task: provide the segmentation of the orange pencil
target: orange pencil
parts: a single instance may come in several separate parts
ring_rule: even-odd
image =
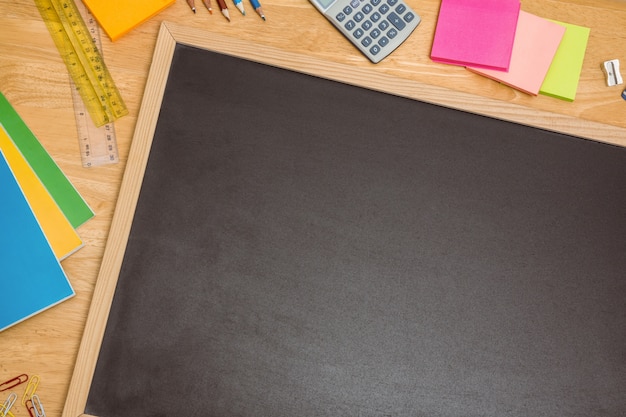
[[[212,10],[211,1],[209,0],[203,0],[204,5],[205,5],[211,15],[213,13]]]

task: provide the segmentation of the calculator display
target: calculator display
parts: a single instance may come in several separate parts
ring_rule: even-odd
[[[422,19],[402,0],[309,0],[313,5],[370,60],[374,63],[379,62],[402,44],[419,24]]]
[[[317,3],[321,8],[326,9],[334,2],[337,0],[311,0],[311,2]]]

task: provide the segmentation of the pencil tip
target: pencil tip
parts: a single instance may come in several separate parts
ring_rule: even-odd
[[[194,14],[196,14],[196,10],[194,7],[192,10]]]

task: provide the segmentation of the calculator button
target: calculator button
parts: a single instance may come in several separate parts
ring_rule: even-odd
[[[357,29],[353,32],[353,36],[357,39],[361,38],[364,34],[365,33],[361,28]]]
[[[379,10],[381,14],[386,14],[390,9],[388,5],[384,4],[380,6]]]
[[[362,9],[362,12],[366,14],[369,14],[373,9],[372,5],[370,4],[365,4]]]
[[[343,8],[343,12],[345,15],[349,15],[351,14],[353,9],[349,6],[347,6]]]
[[[342,12],[341,12],[336,15],[336,19],[338,22],[342,22],[344,19],[345,21],[346,15]]]
[[[386,30],[389,26],[390,26],[388,21],[387,20],[383,20],[378,26],[378,28],[382,31]]]
[[[373,22],[377,22],[379,19],[380,21],[381,15],[377,12],[376,12],[372,14],[371,19]]]
[[[361,26],[363,30],[367,31],[371,29],[373,25],[371,21],[370,20],[366,20]]]
[[[370,36],[374,39],[378,38],[381,34],[380,30],[376,29],[374,29],[370,32]]]
[[[388,38],[384,36],[380,39],[379,39],[378,43],[381,47],[385,47],[389,42],[389,38]]]
[[[361,42],[363,46],[367,47],[368,46],[372,44],[372,39],[368,36],[366,36]]]
[[[359,0],[351,0],[350,5],[351,7],[356,9],[357,8],[358,8],[360,3]]]
[[[378,45],[374,45],[371,49],[370,47],[370,52],[373,56],[374,55],[378,54],[381,50],[381,49]]]
[[[380,4],[381,0],[371,0],[371,4],[374,6],[378,6]]]
[[[354,16],[354,20],[357,22],[361,22],[364,18],[364,17],[363,13],[359,12],[357,12]]]
[[[392,12],[391,12],[387,18],[394,27],[398,30],[402,30],[406,25],[406,24],[396,13]]]
[[[415,17],[415,15],[411,12],[409,12],[403,16],[403,18],[407,23],[413,21]]]
[[[393,6],[398,3],[398,0],[387,0],[387,4],[391,6]]]
[[[398,34],[398,33],[396,29],[393,28],[389,30],[386,35],[391,39],[395,38]]]
[[[406,10],[407,9],[405,5],[404,4],[400,4],[395,10],[397,14],[403,14]]]
[[[352,20],[348,20],[350,21],[346,22],[345,27],[347,30],[352,31],[356,26],[355,22]]]

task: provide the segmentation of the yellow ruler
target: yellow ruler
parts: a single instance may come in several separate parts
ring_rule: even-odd
[[[97,127],[90,116],[75,84],[70,76],[70,81],[78,136],[81,159],[83,167],[92,167],[115,163],[119,162],[119,157],[114,124],[113,122],[107,123],[103,126]],[[100,32],[98,24],[93,16],[87,9],[83,3],[79,1],[76,5],[86,25],[92,40],[98,49],[102,50],[101,45]]]
[[[99,127],[111,122],[129,113],[97,47],[93,43],[90,33],[73,0],[34,0],[67,67],[71,77],[92,119],[95,126]]]

